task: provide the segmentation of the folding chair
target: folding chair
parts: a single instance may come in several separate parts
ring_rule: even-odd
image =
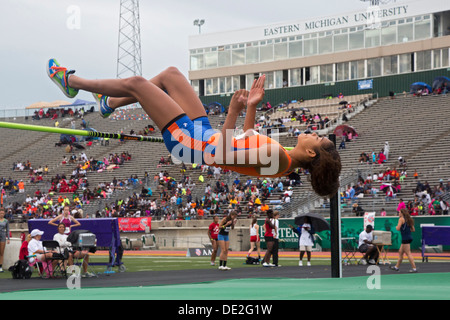
[[[76,230],[68,237],[68,241],[72,243],[72,249],[74,250],[73,257],[74,261],[74,265],[78,265],[83,271],[86,265],[86,273],[82,271],[82,276],[95,277],[95,273],[89,270],[90,266],[86,258],[85,254],[94,253],[96,252],[96,242],[97,242],[95,234],[91,233],[90,231],[84,230]]]
[[[53,253],[52,257],[47,259],[46,268],[44,264],[44,272],[45,272],[53,278],[63,278],[67,279],[66,264],[69,257],[68,251],[62,251],[58,242],[53,240],[48,240],[43,242],[44,252],[47,253],[50,251],[57,251],[57,253]]]
[[[344,263],[348,265],[352,264],[353,259],[356,263],[357,261],[357,257],[356,259],[355,255],[357,251],[355,238],[351,237],[352,238],[342,238],[342,247],[343,259]]]
[[[34,262],[28,262],[29,266],[37,270],[38,272],[39,277],[44,279],[46,278],[50,278],[51,275],[53,271],[52,264],[51,262],[47,261],[40,261],[36,259],[37,255],[35,254],[33,255],[25,256],[25,259],[34,258]]]

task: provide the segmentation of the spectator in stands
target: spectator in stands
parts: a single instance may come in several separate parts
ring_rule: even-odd
[[[444,215],[448,215],[450,207],[450,204],[441,197],[439,199],[439,204],[441,208],[442,214]]]
[[[352,207],[352,211],[357,217],[360,216],[364,216],[364,210],[361,206],[360,207],[358,203],[354,203]]]
[[[389,159],[390,146],[388,141],[386,141],[384,146],[383,153],[386,159],[386,160],[390,160]]]
[[[403,200],[403,199],[400,198],[399,201],[399,203],[397,207],[397,212],[399,212],[403,209],[406,209],[406,205]]]

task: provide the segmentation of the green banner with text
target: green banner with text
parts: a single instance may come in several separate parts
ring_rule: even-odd
[[[450,226],[450,216],[428,216],[424,217],[417,216],[413,217],[415,223],[415,231],[413,234],[413,241],[411,244],[411,250],[417,250],[421,249],[421,245],[422,236],[421,225]],[[401,233],[395,229],[398,223],[398,216],[393,216],[389,217],[375,217],[374,226],[374,230],[391,232],[392,245],[389,248],[389,250],[398,250],[401,243]],[[294,223],[294,219],[279,219],[279,229],[280,249],[298,249],[298,236],[290,226],[297,227]],[[364,219],[361,217],[341,218],[341,238],[354,238],[357,245],[359,234],[364,230]],[[330,231],[317,232],[317,236],[316,243],[320,245],[323,250],[329,250],[331,246],[330,243]],[[258,220],[262,248],[266,248],[265,244],[263,226],[265,220]],[[449,249],[449,246],[444,246],[444,250]]]

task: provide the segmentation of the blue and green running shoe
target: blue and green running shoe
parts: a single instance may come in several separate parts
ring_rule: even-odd
[[[48,75],[53,82],[57,85],[68,98],[74,98],[78,93],[78,89],[71,88],[68,84],[68,76],[76,72],[73,70],[68,70],[64,67],[61,67],[59,63],[54,59],[49,59],[47,66],[47,71]]]
[[[97,103],[98,108],[101,116],[104,118],[106,118],[110,116],[114,111],[114,109],[110,108],[108,105],[108,101],[109,97],[107,96],[95,93],[92,93],[93,96]]]

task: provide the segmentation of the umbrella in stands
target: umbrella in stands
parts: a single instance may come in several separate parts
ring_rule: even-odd
[[[344,101],[340,101],[339,104],[342,105],[346,105],[349,103],[347,101],[343,100]]]
[[[312,228],[317,232],[323,231],[326,230],[330,230],[330,226],[329,224],[321,215],[313,213],[305,213],[300,215],[294,218],[296,219],[294,220],[296,225],[301,225],[305,223],[305,217],[309,217],[311,224]]]
[[[426,83],[424,82],[416,82],[412,84],[411,83],[410,89],[410,93],[415,93],[420,90],[425,91],[423,90],[428,90],[429,93],[433,92],[432,91],[432,87]]]
[[[337,136],[344,136],[344,133],[349,134],[347,133],[352,133],[353,136],[357,136],[357,134],[356,130],[352,127],[348,125],[338,125],[334,130],[333,134],[334,133]]]
[[[439,76],[441,77],[436,77],[433,82],[432,87],[433,91],[438,89],[440,88],[442,89],[447,88],[445,89],[450,90],[450,78],[443,76]]]
[[[389,188],[392,188],[392,192],[395,194],[399,193],[401,190],[401,185],[393,185],[389,183],[382,183],[384,184],[380,185],[380,191],[385,192],[387,192]]]

